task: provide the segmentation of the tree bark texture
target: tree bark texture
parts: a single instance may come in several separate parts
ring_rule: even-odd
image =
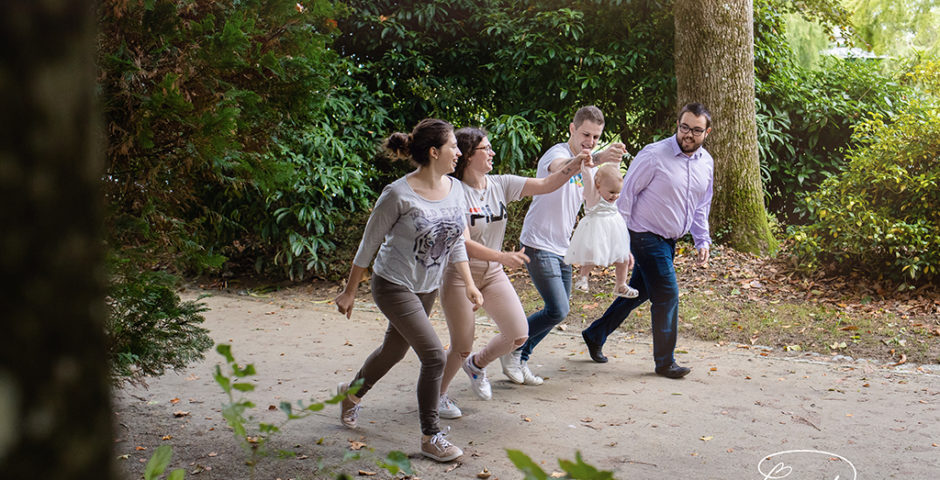
[[[773,252],[777,247],[769,229],[760,178],[755,109],[753,35],[753,6],[751,0],[676,0],[674,4],[675,32],[675,61],[678,106],[693,102],[702,102],[712,113],[712,132],[704,144],[715,160],[715,184],[710,221],[713,238],[738,250],[756,253]]]
[[[4,340],[0,349],[0,477],[7,479],[114,479],[110,383],[104,327],[105,315],[100,183],[102,166],[98,144],[100,137],[95,95],[95,2],[75,0],[5,0],[0,3],[0,99],[0,195],[0,263],[6,286],[0,290]]]

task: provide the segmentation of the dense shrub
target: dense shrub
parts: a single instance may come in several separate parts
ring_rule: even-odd
[[[825,178],[842,170],[845,165],[845,152],[853,146],[852,133],[854,126],[876,113],[890,119],[911,92],[898,78],[899,74],[884,73],[882,65],[877,62],[824,57],[819,68],[810,70],[799,66],[786,41],[783,22],[785,10],[780,10],[774,1],[755,2],[755,50],[758,134],[762,176],[769,209],[792,223],[806,222],[806,214],[798,200],[807,192],[815,190]]]
[[[259,270],[276,265],[287,276],[297,277],[322,263],[318,255],[330,248],[329,235],[347,211],[362,208],[370,192],[362,178],[378,134],[387,121],[384,108],[374,95],[349,78],[357,67],[327,47],[336,31],[335,6],[325,0],[303,2],[250,0],[244,1],[165,0],[140,2],[104,1],[100,9],[99,74],[107,124],[108,168],[104,180],[109,203],[109,236],[114,247],[131,245],[146,250],[152,264],[177,267],[188,272],[218,268],[225,259],[252,260]]]
[[[825,180],[818,191],[806,196],[806,206],[812,222],[806,226],[791,228],[795,255],[800,265],[807,269],[860,270],[898,282],[913,284],[936,280],[940,266],[940,98],[940,64],[934,63],[920,69],[917,81],[928,94],[922,98],[912,99],[890,123],[879,113],[855,128],[855,138],[859,144],[849,153],[846,171]]]
[[[109,355],[115,380],[137,382],[148,376],[160,376],[167,368],[182,369],[192,361],[203,358],[203,353],[213,344],[206,329],[200,326],[205,319],[199,314],[207,308],[199,301],[181,301],[176,292],[177,278],[162,271],[139,271],[131,265],[115,265],[112,269],[121,272],[113,277],[107,298],[108,318],[106,326],[109,338]]]
[[[337,6],[327,0],[297,1],[277,0],[164,0],[128,1],[108,0],[99,3],[98,79],[106,126],[107,165],[103,177],[107,206],[106,239],[111,257],[110,334],[116,376],[160,374],[165,366],[176,368],[199,356],[208,345],[197,303],[181,302],[174,290],[177,280],[171,273],[197,273],[244,265],[294,278],[325,265],[324,253],[333,250],[331,235],[349,213],[364,209],[373,193],[366,182],[378,134],[389,121],[379,98],[349,77],[359,67],[327,47],[336,31]]]
[[[364,69],[355,73],[356,79],[373,91],[385,91],[396,126],[407,128],[426,115],[444,118],[458,126],[482,125],[508,141],[504,144],[494,142],[500,161],[512,166],[533,165],[538,155],[566,133],[571,114],[583,104],[595,104],[607,113],[607,133],[620,135],[634,152],[670,124],[674,113],[675,82],[672,67],[673,24],[669,1],[585,0],[574,1],[554,0],[438,0],[430,1],[350,0],[350,15],[339,22],[342,34],[333,45],[342,56],[355,59]],[[505,135],[521,128],[520,136]]]

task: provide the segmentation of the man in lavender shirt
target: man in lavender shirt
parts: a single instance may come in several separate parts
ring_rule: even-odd
[[[710,240],[708,218],[713,192],[713,158],[702,146],[711,129],[711,115],[701,103],[690,103],[682,108],[678,117],[676,135],[648,145],[638,153],[628,169],[617,205],[630,231],[632,256],[635,261],[630,286],[639,291],[639,296],[632,298],[617,297],[603,315],[581,333],[594,362],[603,363],[608,361],[601,351],[608,336],[625,320],[629,313],[649,299],[651,311],[655,372],[659,375],[675,379],[685,377],[691,369],[677,365],[674,356],[677,334],[679,294],[673,261],[676,241],[690,231],[693,238],[699,264],[708,263]]]

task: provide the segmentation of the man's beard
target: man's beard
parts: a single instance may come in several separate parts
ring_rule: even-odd
[[[691,139],[692,145],[691,149],[687,149],[685,141],[680,141],[679,143],[680,149],[682,152],[687,154],[695,152],[701,145],[701,143],[697,143],[694,139],[692,141]]]

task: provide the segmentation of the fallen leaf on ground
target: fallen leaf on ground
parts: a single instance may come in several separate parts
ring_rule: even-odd
[[[713,439],[713,436],[704,436],[699,439],[705,442],[709,441]]]
[[[372,476],[376,475],[376,472],[371,471],[359,470],[358,469],[358,474],[361,476]]]
[[[901,354],[899,361],[891,365],[892,366],[898,366],[906,363],[907,362],[907,358],[906,354]]]
[[[174,417],[176,417],[178,418],[187,416],[191,413],[188,411],[177,411],[173,413]]]
[[[366,444],[365,443],[351,440],[349,442],[351,451],[352,450],[359,450],[366,446]]]

